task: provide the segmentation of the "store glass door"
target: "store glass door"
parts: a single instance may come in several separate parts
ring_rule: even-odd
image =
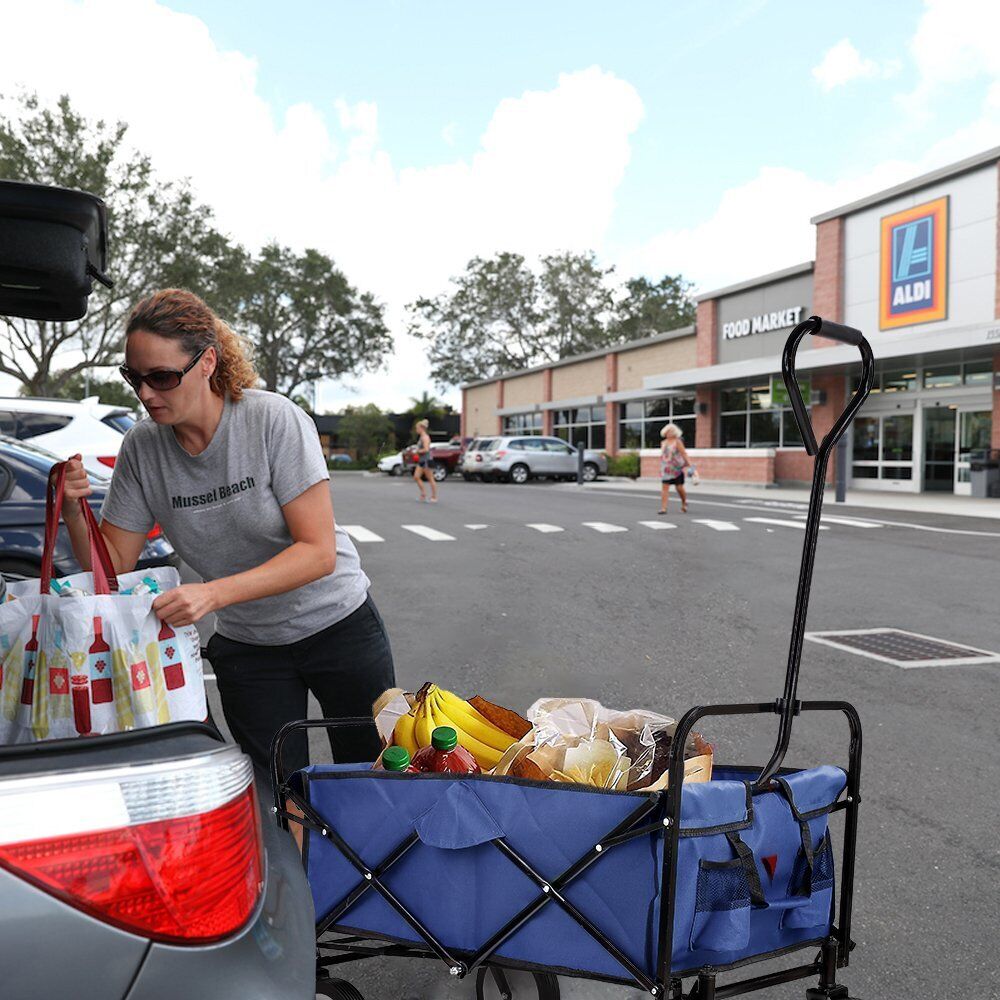
[[[956,473],[956,410],[943,406],[923,409],[924,462],[924,491],[954,492]]]
[[[970,457],[973,452],[991,448],[992,416],[991,410],[958,410],[957,440],[958,458],[955,467],[955,493],[961,495],[971,495],[970,475]]]
[[[909,490],[913,489],[913,446],[914,418],[912,414],[892,413],[855,418],[853,431],[852,476],[855,485],[882,486],[889,488]]]

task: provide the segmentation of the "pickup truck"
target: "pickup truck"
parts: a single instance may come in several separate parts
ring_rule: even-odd
[[[123,733],[0,747],[0,995],[5,1000],[72,997],[76,1000],[246,1000],[314,1000],[316,984],[314,907],[294,839],[259,809],[269,795],[258,793],[252,761],[208,724],[183,722]],[[94,278],[105,285],[107,222],[104,202],[85,192],[0,180],[0,314],[50,322],[71,322],[85,316]]]
[[[471,439],[464,439],[456,438],[446,443],[431,443],[430,456],[432,464],[432,473],[436,481],[440,482],[459,470],[459,466],[466,447]],[[412,445],[402,452],[404,468],[410,472],[416,464],[418,459],[416,445]]]

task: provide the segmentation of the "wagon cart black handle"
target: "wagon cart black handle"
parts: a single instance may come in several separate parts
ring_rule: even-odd
[[[282,792],[286,777],[282,772],[282,752],[285,741],[295,731],[317,728],[332,729],[344,727],[370,727],[375,724],[372,716],[366,717],[348,717],[341,719],[318,719],[294,721],[286,724],[280,728],[272,739],[270,755],[270,775],[275,812],[280,826],[284,829],[288,829],[287,820],[283,819],[284,799]]]
[[[828,462],[830,455],[868,396],[874,382],[875,366],[871,347],[859,330],[812,316],[795,327],[789,336],[782,354],[782,376],[807,453],[815,459],[783,696],[775,705],[780,717],[778,736],[774,751],[752,787],[755,792],[766,788],[781,766],[789,744],[793,718],[799,710],[796,697],[808,606]],[[795,356],[799,345],[806,334],[827,337],[858,348],[861,356],[862,372],[860,384],[840,416],[818,445],[795,375]]]

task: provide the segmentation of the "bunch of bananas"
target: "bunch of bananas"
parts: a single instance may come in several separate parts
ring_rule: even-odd
[[[493,770],[507,749],[518,740],[497,727],[468,702],[455,694],[434,684],[426,684],[418,693],[414,704],[409,713],[400,717],[394,728],[394,743],[407,749],[412,757],[418,750],[431,744],[431,736],[434,729],[441,726],[449,726],[457,732],[459,744],[472,754],[483,771]]]

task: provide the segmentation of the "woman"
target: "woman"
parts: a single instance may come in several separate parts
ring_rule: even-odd
[[[669,423],[661,429],[662,446],[661,451],[661,507],[658,513],[662,515],[667,513],[670,486],[674,484],[681,499],[681,511],[687,513],[687,501],[685,485],[685,469],[691,464],[682,441],[682,432],[676,424]]]
[[[307,717],[307,692],[314,692],[326,717],[368,716],[375,697],[395,684],[392,656],[384,624],[368,593],[369,583],[350,538],[335,523],[326,464],[313,422],[299,407],[281,395],[252,388],[259,380],[241,340],[196,294],[168,288],[143,299],[133,310],[126,326],[125,363],[120,370],[150,415],[125,434],[102,513],[101,530],[118,574],[133,570],[153,523],[160,524],[178,553],[205,581],[180,586],[155,599],[153,611],[172,626],[186,626],[216,612],[218,629],[207,644],[227,722],[236,741],[257,765],[267,768],[271,738],[284,723]],[[372,761],[381,749],[374,727],[329,731],[335,761]],[[68,503],[62,508],[77,559],[89,569],[89,546],[78,504]],[[65,494],[70,500],[90,494],[89,480],[78,457],[70,461]],[[287,743],[286,766],[298,768],[307,765],[306,739],[300,735]]]
[[[420,493],[417,502],[425,502],[427,499],[423,484],[424,478],[429,482],[432,494],[429,502],[437,503],[437,483],[433,476],[433,469],[430,456],[431,440],[428,432],[429,422],[425,419],[421,419],[413,426],[419,437],[417,448],[418,460],[414,470],[414,478],[417,483]]]

